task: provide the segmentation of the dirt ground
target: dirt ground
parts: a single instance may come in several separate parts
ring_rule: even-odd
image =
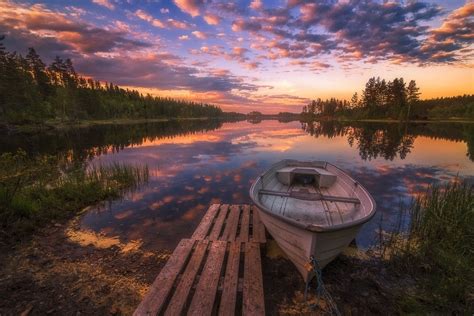
[[[171,251],[167,250],[159,253],[143,251],[137,244],[123,244],[117,239],[81,232],[75,219],[66,224],[56,224],[39,232],[29,241],[13,246],[2,245],[0,256],[0,315],[131,315],[134,310],[169,257]],[[369,256],[354,249],[350,249],[324,269],[323,276],[326,286],[343,315],[394,314],[395,308],[391,299],[391,293],[394,289],[389,287],[390,280],[386,280],[384,271],[377,262]],[[296,270],[273,241],[269,241],[263,255],[263,268],[265,291],[265,302],[268,315],[313,315],[328,314],[326,301],[319,300],[319,305],[315,307],[310,305],[316,303],[315,290],[312,290],[308,301],[304,301],[304,283]]]

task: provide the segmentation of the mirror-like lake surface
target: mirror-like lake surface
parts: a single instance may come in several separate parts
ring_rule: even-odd
[[[311,124],[272,121],[227,123],[196,120],[192,121],[129,125],[100,126],[57,133],[31,136],[0,137],[0,151],[8,151],[21,147],[32,153],[55,153],[71,159],[88,161],[89,164],[106,164],[114,162],[148,165],[150,173],[149,183],[133,193],[129,193],[122,199],[94,209],[84,216],[81,223],[82,228],[110,237],[117,236],[122,243],[134,242],[148,249],[173,249],[181,238],[190,237],[210,203],[250,203],[248,191],[253,180],[273,163],[286,158],[305,160],[327,160],[344,169],[367,188],[377,202],[377,215],[362,229],[357,238],[357,244],[363,248],[378,242],[378,229],[390,230],[400,221],[400,203],[406,203],[418,194],[423,193],[430,184],[460,177],[474,179],[474,124],[435,123],[425,124],[316,122]]]

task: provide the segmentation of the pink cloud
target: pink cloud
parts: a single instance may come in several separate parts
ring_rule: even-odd
[[[208,38],[207,34],[201,31],[193,31],[192,33],[196,38],[201,39],[206,39]]]
[[[217,15],[211,14],[207,14],[203,17],[207,24],[212,25],[218,25],[220,23],[220,19]]]
[[[107,8],[111,10],[113,10],[115,9],[115,5],[109,0],[92,0],[92,2],[99,5]]]
[[[44,5],[22,5],[9,2],[4,2],[0,8],[0,15],[3,19],[0,22],[0,29],[5,30],[7,36],[13,37],[13,40],[35,42],[42,40],[49,45],[59,49],[60,46],[63,51],[86,53],[109,52],[125,49],[131,51],[150,46],[151,44],[129,38],[129,33],[125,25],[119,25],[115,28],[101,28],[85,22],[74,17],[75,16],[47,9]]]
[[[139,17],[138,18],[148,22],[152,24],[153,26],[161,28],[165,28],[165,27],[164,23],[157,19],[156,19],[148,13],[145,11],[140,9],[135,11],[135,16]]]
[[[252,9],[256,10],[260,10],[263,6],[263,4],[261,0],[254,0],[250,3],[249,7]]]
[[[155,18],[147,12],[143,10],[139,9],[139,10],[135,11],[135,16],[136,16],[141,19],[148,22],[154,26],[160,28],[172,28],[183,29],[187,29],[191,26],[188,23],[170,18],[169,17],[166,21],[162,21],[160,20]]]
[[[203,0],[173,0],[177,7],[178,7],[184,12],[189,14],[193,17],[199,16],[200,12],[200,8],[203,4]]]

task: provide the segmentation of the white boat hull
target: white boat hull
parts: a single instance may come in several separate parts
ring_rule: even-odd
[[[315,274],[307,269],[313,255],[322,269],[340,254],[351,242],[356,236],[363,224],[372,218],[375,213],[375,203],[367,190],[340,169],[326,162],[301,162],[289,160],[285,160],[274,165],[254,182],[250,191],[251,198],[257,206],[259,215],[265,227],[296,267],[307,283]],[[289,176],[286,172],[294,166],[297,166],[295,170],[309,170],[333,175],[337,179],[332,179],[327,186],[319,186],[291,184]]]
[[[294,264],[302,276],[305,282],[311,279],[314,275],[306,269],[305,265],[309,263],[311,255],[315,257],[321,268],[323,268],[340,254],[351,242],[356,236],[362,225],[363,224],[336,231],[328,232],[313,232],[296,227],[267,214],[259,209],[259,215],[267,230],[280,247]]]

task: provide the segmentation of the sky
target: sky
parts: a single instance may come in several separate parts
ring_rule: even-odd
[[[354,92],[360,93],[369,77],[379,76],[388,80],[398,77],[416,81],[424,99],[429,98],[474,93],[474,0],[452,0],[437,1],[417,0],[394,1],[358,0],[288,0],[274,1],[258,0],[236,1],[207,0],[142,0],[22,1],[0,0],[0,33],[6,36],[4,43],[8,50],[26,54],[28,47],[34,47],[47,63],[57,56],[72,59],[79,74],[158,96],[165,96],[215,104],[227,111],[276,113],[281,111],[298,112],[310,99],[335,97],[349,100]]]

